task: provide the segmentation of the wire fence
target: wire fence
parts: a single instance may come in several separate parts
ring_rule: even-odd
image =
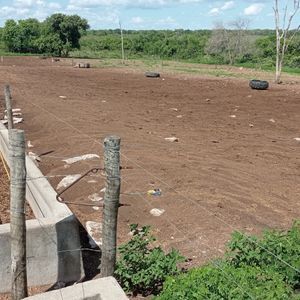
[[[164,192],[171,192],[183,199],[185,203],[190,203],[195,211],[196,212],[202,211],[223,226],[227,227],[231,231],[235,231],[241,233],[250,243],[254,243],[258,247],[276,259],[281,263],[287,266],[300,274],[300,270],[296,268],[282,258],[261,245],[256,241],[250,238],[229,222],[226,219],[219,211],[217,216],[216,212],[199,203],[199,199],[191,196],[187,197],[185,193],[179,191],[165,180],[155,174],[143,166],[135,160],[126,155],[121,151],[121,157],[128,163],[134,166],[138,170],[132,170],[138,175],[153,179],[158,182],[166,188]],[[190,232],[179,227],[174,219],[168,216],[168,214],[163,214],[161,218],[172,227],[174,231],[180,234],[193,245],[193,249],[203,249],[203,246],[214,252],[219,250],[213,247],[200,238],[195,239],[190,237]],[[77,137],[83,137],[91,141],[93,145],[97,145],[102,147],[102,143],[98,140],[74,126],[54,113],[34,102],[28,101],[31,105],[36,107],[40,110],[50,115],[58,121],[72,129],[78,133]],[[140,191],[137,186],[131,185],[127,178],[129,175],[122,175],[122,181],[131,187],[132,192],[124,192],[123,195],[135,197],[139,197],[149,209],[156,208],[155,207],[146,195],[146,192]],[[255,299],[251,293],[251,291],[247,291],[236,282],[231,274],[226,273],[224,269],[213,260],[208,257],[207,253],[199,252],[200,255],[204,256],[223,272],[225,277],[230,281],[233,281],[243,294],[247,294],[251,299]],[[86,248],[80,248],[76,249],[57,250],[57,253],[61,253],[79,251],[101,252],[101,250]],[[37,180],[41,178],[59,178],[64,177],[68,174],[57,174],[33,178],[29,177],[25,180],[30,181]],[[42,160],[60,160],[60,161],[70,158],[65,156],[55,155],[45,155]],[[147,143],[148,146],[162,147],[161,143],[157,142],[149,141]],[[43,225],[41,219],[38,219],[40,226],[50,238],[51,236],[47,233],[47,229]],[[135,211],[137,216],[140,212],[133,206],[131,206],[131,210]],[[134,148],[129,150],[139,151],[139,147],[133,147]],[[85,295],[83,284],[82,286],[82,295]],[[52,242],[57,245],[56,241],[51,238]],[[63,299],[62,291],[61,293],[60,291],[61,299]],[[100,177],[105,178],[101,174]],[[182,212],[184,214],[184,206]],[[89,165],[84,162],[83,164]]]

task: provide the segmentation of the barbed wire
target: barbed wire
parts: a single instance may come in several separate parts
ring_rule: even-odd
[[[178,226],[170,219],[165,216],[162,218],[166,219],[169,224],[174,227],[174,229],[185,236],[192,244],[195,244],[195,240],[192,240],[189,236],[188,232],[178,228]],[[229,274],[231,278],[231,281],[235,283],[238,288],[244,293],[242,294],[246,293],[251,299],[255,299],[249,292],[244,290],[240,285],[239,283],[234,280],[232,274]],[[228,280],[228,273],[225,272],[223,268],[219,266],[216,262],[212,261],[211,262],[212,264],[224,273]],[[139,195],[146,203],[150,208],[154,208],[150,203],[148,199],[142,196],[144,195],[140,194]],[[201,241],[202,246],[203,244],[208,248],[212,250],[217,250],[206,243],[203,243],[203,241]],[[197,246],[200,242],[199,239],[198,238],[196,242]],[[127,182],[125,181],[125,183],[129,183]]]
[[[288,263],[278,256],[259,244],[257,242],[233,227],[233,226],[225,221],[221,218],[217,216],[213,212],[199,204],[198,202],[193,199],[187,197],[183,194],[173,189],[176,193],[181,195],[183,198],[199,207],[211,215],[215,218],[220,222],[228,227],[232,230],[234,230],[238,232],[242,235],[246,237],[250,242],[256,244],[257,246],[271,255],[275,258],[291,268],[295,271],[300,274],[300,270],[299,270]],[[29,101],[29,103],[38,108],[51,115],[58,120],[66,125],[84,136],[88,137],[96,143],[102,146],[102,144],[94,138],[83,132],[68,122],[62,119],[52,112],[37,104],[32,102],[33,101]],[[154,174],[143,167],[135,161],[129,158],[120,151],[120,155],[135,165],[160,182],[172,188],[169,184],[165,182]]]
[[[208,213],[215,218],[221,223],[234,230],[240,233],[247,238],[250,242],[255,244],[260,248],[262,249],[275,258],[291,268],[296,271],[300,273],[300,271],[296,268],[291,265],[264,247],[260,245],[254,240],[249,237],[238,230],[235,229],[232,225],[221,218],[217,216],[216,216],[214,212],[201,205],[194,199],[189,198],[185,196],[185,195],[173,188],[166,182],[133,160],[128,157],[121,152],[120,155],[141,169],[149,175],[167,186],[179,195],[180,195],[186,200],[192,203],[203,210]],[[101,143],[92,137],[85,133],[80,130],[68,122],[62,119],[53,113],[41,106],[34,103],[30,101],[30,103],[34,106],[35,106],[53,116],[58,120],[67,125],[82,135],[94,140],[94,143],[102,145]]]

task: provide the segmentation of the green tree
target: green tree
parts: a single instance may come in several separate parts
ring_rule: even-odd
[[[39,21],[37,19],[29,18],[30,19],[20,20],[18,23],[18,32],[21,43],[21,47],[20,51],[23,52],[37,53],[37,49],[36,40],[39,38],[41,29],[41,25]]]
[[[20,51],[21,47],[21,43],[19,35],[19,30],[17,22],[11,19],[10,19],[5,22],[5,27],[4,25],[2,36],[4,43],[6,47],[9,51],[16,52]]]
[[[44,35],[50,35],[50,38],[43,37],[40,42],[47,45],[47,49],[55,49],[59,56],[68,56],[70,50],[80,48],[79,40],[83,32],[85,32],[89,27],[87,20],[82,18],[77,15],[67,15],[59,13],[52,15],[45,20]]]
[[[25,20],[21,20],[17,22],[13,20],[7,20],[4,27],[2,37],[6,47],[8,50],[14,52],[33,53],[37,51],[36,42],[40,35],[40,24],[38,20],[31,18]]]

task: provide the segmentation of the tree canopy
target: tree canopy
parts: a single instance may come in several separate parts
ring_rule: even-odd
[[[79,41],[81,36],[89,27],[87,20],[82,18],[77,15],[67,15],[59,13],[52,15],[42,22],[32,18],[24,20],[21,20],[17,22],[13,20],[7,20],[3,29],[2,38],[8,50],[13,52],[34,53],[44,53],[61,56],[68,56],[70,50],[75,49],[79,49],[80,47]]]

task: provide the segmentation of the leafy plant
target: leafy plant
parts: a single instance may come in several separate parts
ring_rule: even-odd
[[[293,295],[292,289],[284,283],[281,275],[271,270],[263,270],[257,267],[245,266],[238,268],[223,262],[217,265],[213,264],[191,270],[187,273],[174,278],[167,278],[162,293],[154,300],[205,300],[209,299],[218,300],[228,299],[237,300],[271,300],[278,299],[282,300],[295,299],[300,299]]]
[[[225,257],[206,266],[191,270],[187,273],[166,280],[163,290],[157,300],[192,300],[211,299],[215,300],[228,299],[241,300],[256,299],[260,300],[271,299],[281,300],[288,299],[300,299],[300,295],[295,291],[299,290],[300,282],[300,222],[295,222],[290,230],[286,231],[265,231],[260,238],[253,236],[246,236],[238,232],[234,233],[231,240],[228,244],[228,248]]]
[[[254,266],[262,268],[270,268],[279,273],[283,276],[285,282],[289,284],[294,288],[298,288],[300,283],[300,258],[300,222],[295,222],[291,229],[286,232],[280,231],[266,231],[260,239],[256,237],[247,237],[239,233],[234,233],[230,242],[228,245],[229,249],[227,254],[229,263],[237,267],[246,265],[250,266]]]
[[[165,254],[161,247],[152,247],[150,244],[156,240],[150,233],[150,226],[144,226],[140,229],[137,224],[131,224],[130,228],[133,235],[130,241],[119,247],[120,258],[116,266],[115,275],[121,285],[127,292],[131,291],[135,294],[140,293],[144,295],[155,294],[161,289],[163,283],[168,276],[175,275],[179,273],[178,263],[184,260],[177,250],[172,249],[169,253]]]

